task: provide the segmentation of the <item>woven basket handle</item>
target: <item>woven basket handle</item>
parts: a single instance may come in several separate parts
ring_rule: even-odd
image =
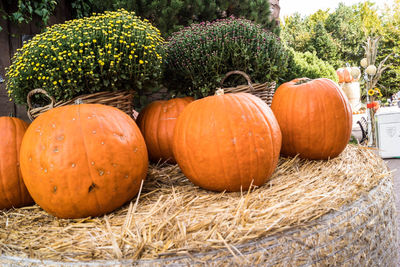
[[[43,94],[48,98],[50,99],[50,104],[44,107],[49,107],[47,108],[52,109],[53,108],[55,103],[55,99],[44,90],[40,88],[38,88],[30,91],[27,96],[28,112],[28,116],[31,117],[30,111],[33,109],[32,105],[31,98],[33,95],[38,93]]]
[[[244,72],[237,70],[233,71],[231,71],[227,73],[226,74],[224,78],[222,80],[220,84],[221,88],[223,87],[223,84],[226,79],[231,75],[234,74],[238,74],[243,76],[246,80],[252,92],[254,92],[255,91],[252,85],[252,83],[250,77]]]

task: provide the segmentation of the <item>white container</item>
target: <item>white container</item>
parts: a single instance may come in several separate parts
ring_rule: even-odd
[[[379,150],[379,155],[383,158],[400,158],[400,108],[396,106],[392,107],[380,108],[375,115],[376,125],[376,131],[377,143]]]
[[[348,99],[352,109],[352,111],[356,111],[360,109],[361,107],[360,97],[361,95],[360,90],[360,86],[359,82],[352,82],[350,83],[345,83],[341,84],[342,89],[343,91],[346,95]]]

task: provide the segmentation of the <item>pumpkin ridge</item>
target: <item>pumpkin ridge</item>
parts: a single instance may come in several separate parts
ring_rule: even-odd
[[[166,111],[165,113],[161,112],[162,116],[163,118],[164,116],[164,120],[159,120],[160,124],[162,125],[162,131],[158,131],[158,134],[157,134],[160,145],[160,157],[161,159],[161,155],[168,155],[167,159],[165,160],[170,161],[172,160],[170,153],[169,155],[169,151],[168,132],[168,125],[166,122],[167,120],[170,116],[171,108],[175,108],[177,109],[176,103],[168,103],[166,100],[164,103]],[[167,136],[167,138],[160,138],[160,135],[165,136]]]
[[[158,115],[156,120],[152,120],[155,125],[156,125],[156,134],[155,143],[157,148],[157,152],[155,156],[159,158],[162,153],[162,150],[160,142],[160,123],[156,123],[159,122],[162,116],[162,105],[161,105],[157,107],[158,109]]]
[[[85,135],[83,131],[82,123],[81,118],[81,109],[80,111],[81,105],[78,105],[77,108],[77,114],[80,131],[82,138],[83,145],[84,147],[85,155],[87,163],[87,168],[88,168],[91,181],[92,182],[91,185],[95,184],[94,181],[91,168],[90,167],[90,163],[87,146],[86,143]],[[92,190],[95,198],[98,210],[102,210],[101,207],[97,194],[97,190]],[[97,119],[97,116],[95,116],[95,119]],[[69,185],[70,187],[70,182]]]
[[[240,109],[242,114],[246,114],[247,113],[250,117],[251,115],[252,120],[256,117],[253,111],[249,106],[247,102],[245,104],[240,101],[239,100],[235,94],[234,97],[232,97],[235,101]],[[253,173],[254,167],[255,166],[258,166],[259,162],[259,157],[257,152],[255,153],[251,152],[250,155],[250,163],[248,167],[249,173]],[[250,137],[251,136],[247,137],[250,138],[252,146],[250,147],[250,151],[255,151],[253,150],[257,147],[256,146],[254,135],[251,128],[250,128],[248,123],[246,123],[247,131],[248,133],[252,132],[252,136]],[[255,159],[254,161],[253,155],[255,155]],[[253,162],[257,163],[254,166]],[[254,179],[253,177],[253,181],[255,182]],[[242,185],[242,181],[241,179],[241,183]]]
[[[338,130],[341,130],[337,128],[339,127],[339,126],[335,124],[335,127],[333,127],[334,129],[332,137],[335,139],[337,139],[340,135],[338,134]],[[336,156],[333,154],[337,154],[333,152],[335,152],[335,147],[332,145],[330,146],[328,151],[329,151],[330,158]],[[339,94],[340,96],[340,92],[335,91],[334,93],[332,90],[331,94]],[[340,98],[342,103],[341,103],[343,106],[344,102],[342,100],[341,95]],[[332,127],[331,128],[332,130]]]
[[[298,90],[295,90],[291,92],[291,102],[292,102],[289,107],[291,107],[295,106],[295,103],[297,98]],[[288,141],[292,144],[296,143],[293,141],[297,138],[296,137],[295,133],[291,132],[289,136],[290,141]],[[289,111],[291,112],[286,112],[286,121],[288,121],[288,117],[292,116],[292,110]],[[293,153],[293,148],[287,148],[290,153],[288,153],[292,156],[296,156],[297,155]],[[287,110],[287,105],[285,106],[286,110]],[[289,142],[285,142],[286,145]]]
[[[326,108],[323,101],[323,96],[321,95],[317,95],[318,99],[319,107],[321,107],[320,111],[321,110],[323,114],[326,114]],[[329,129],[329,121],[327,120],[323,120],[324,122],[323,133],[324,138],[327,134],[327,129]],[[325,151],[329,149],[332,150],[330,149],[332,148],[328,148],[326,142],[324,142],[323,150]],[[329,152],[332,153],[331,151]]]
[[[2,195],[6,197],[4,198],[11,204],[12,204],[9,198],[8,196],[7,198],[7,190],[5,190],[5,181],[5,177],[7,176],[3,175],[3,169],[4,171],[3,164],[3,160],[0,160],[0,181],[1,183],[0,188],[2,192]]]
[[[219,91],[219,94],[216,94],[214,98],[213,97],[214,102],[215,102],[219,103],[218,107],[222,109],[222,113],[225,115],[227,102],[228,102],[226,97],[230,98],[232,96],[230,95],[225,95],[223,89],[220,89],[223,91]],[[220,159],[222,166],[224,181],[225,185],[227,182],[229,185],[229,175],[230,177],[229,169],[229,165],[227,168],[226,164],[225,157],[221,157],[221,142],[217,142],[218,144],[218,156]],[[232,125],[230,119],[225,119],[227,120],[223,120],[224,125],[229,127],[229,131],[231,134],[231,136],[233,136]],[[238,157],[236,144],[234,144],[235,150],[235,155],[238,165]],[[239,174],[240,180],[242,183],[242,176],[241,169],[239,169]],[[215,104],[212,104],[210,100],[208,103],[211,106],[215,106]],[[207,110],[211,110],[213,109],[209,109],[207,106]]]
[[[258,111],[260,111],[260,108],[253,98],[249,96],[247,96],[247,98],[252,104],[256,106]],[[265,116],[261,116],[263,120],[268,126],[268,130],[271,131],[271,126]],[[258,151],[256,154],[255,152],[256,157],[256,161],[257,165],[256,166],[260,165],[258,163],[260,160]],[[252,138],[254,144],[254,148],[258,147],[256,145],[255,137]],[[254,114],[254,110],[252,109],[248,109],[252,111],[251,112],[253,119],[255,118]],[[253,177],[253,183],[257,183],[256,182]],[[274,150],[274,146],[272,144],[272,150]],[[273,137],[271,136],[270,136],[271,138]],[[258,170],[257,172],[259,172]]]
[[[272,147],[272,163],[273,161],[272,173],[270,169],[268,175],[270,177],[277,165],[278,161],[279,160],[273,160],[275,157],[275,148],[274,144],[273,135],[272,137],[274,127],[272,127],[271,122],[267,119],[266,115],[258,104],[256,100],[251,96],[246,97],[255,105],[257,109],[262,115],[263,120],[267,123],[265,124],[268,125],[268,131],[270,134],[268,135],[269,143],[268,145]],[[280,151],[280,147],[279,150],[277,154],[279,155]],[[278,126],[280,125],[277,122]],[[273,113],[272,111],[271,109],[271,113]],[[280,156],[276,157],[279,158],[279,157]]]
[[[216,142],[217,144],[216,149],[217,147],[217,151],[218,157],[220,161],[220,166],[222,166],[222,170],[224,179],[226,182],[228,174],[228,173],[224,158],[222,157],[221,156],[221,142]],[[212,102],[217,102],[219,101],[219,98],[215,97],[211,99],[214,101],[210,101],[206,102],[209,106],[214,106],[214,103]],[[216,131],[214,134],[217,139],[218,137],[218,127],[217,127],[213,130]],[[213,116],[214,122],[216,126],[215,112],[211,112],[211,113]],[[206,108],[204,109],[206,110],[213,110],[208,107]],[[216,178],[214,177],[213,177],[214,179]]]
[[[3,191],[3,194],[8,202],[12,205],[12,194],[10,198],[10,195],[7,193],[11,193],[9,191],[5,189],[5,179],[7,179],[7,174],[5,175],[2,174],[4,173],[0,173],[1,181],[1,187]],[[3,160],[0,160],[0,171],[4,172],[2,171],[6,168],[3,168]],[[14,123],[12,123],[14,127],[15,129],[15,127]],[[8,157],[11,155],[5,155]],[[5,172],[6,172],[8,171],[6,169]],[[15,134],[15,130],[14,128],[14,132]],[[8,123],[7,120],[6,123]]]
[[[12,119],[15,132],[15,141],[16,139],[15,146],[15,152],[17,156],[17,162],[19,162],[19,149],[18,149],[21,145],[22,138],[19,144],[18,141],[19,132],[18,132],[20,128],[15,125],[19,122],[13,119],[15,118]],[[20,172],[19,167],[20,166],[16,165],[16,172],[18,175],[18,184],[20,199],[24,202],[26,201],[23,193],[25,191],[23,183],[21,183],[22,176]]]
[[[235,103],[234,104],[236,96],[234,95],[230,95],[228,96],[224,96],[223,99],[223,106],[224,114],[225,114],[227,106],[227,104],[229,105],[229,109],[232,110],[237,110],[237,107]],[[232,127],[232,121],[231,116],[228,116],[227,121],[228,121],[229,129],[230,132],[232,137],[235,139],[237,135],[236,134],[234,129],[236,128],[234,127]],[[237,164],[240,164],[240,160],[238,156],[238,151],[237,142],[233,142],[234,149],[235,153],[234,152]],[[243,185],[243,173],[242,168],[239,168],[239,172],[240,184]],[[224,98],[227,97],[226,99]]]
[[[308,128],[305,130],[311,133],[306,135],[307,137],[306,143],[309,148],[312,144],[311,143],[312,134],[313,134],[311,129],[310,126],[311,124],[312,126],[311,117],[312,116],[306,116],[307,123],[306,127]],[[307,102],[302,99],[301,103],[307,103],[305,106],[306,106],[306,114],[310,114],[310,110],[315,107],[312,107],[312,103],[308,103]],[[314,85],[310,83],[308,88],[304,88],[307,89],[308,89],[309,93],[313,93],[314,89],[315,91],[315,87]],[[308,95],[303,95],[303,97],[306,97]],[[306,84],[309,82],[305,83]],[[303,128],[302,131],[304,130]]]
[[[193,159],[191,156],[192,152],[191,154],[192,143],[188,143],[188,139],[186,135],[186,130],[185,132],[184,139],[182,143],[184,146],[188,148],[186,151],[186,159],[191,159],[189,160],[190,161],[186,160],[186,165],[191,169],[191,173],[195,176],[197,177],[197,175],[195,169],[192,164],[193,160]],[[195,114],[194,112],[189,112],[190,116],[187,116],[186,118],[186,122],[185,120],[184,125],[188,123],[188,121],[192,121]],[[200,126],[199,128],[201,128]]]

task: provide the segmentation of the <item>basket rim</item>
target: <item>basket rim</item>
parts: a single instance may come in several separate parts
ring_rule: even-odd
[[[76,103],[80,100],[84,103],[95,103],[102,99],[108,101],[114,101],[120,99],[126,99],[128,104],[132,107],[132,102],[134,95],[134,90],[108,91],[103,91],[87,94],[83,94],[75,97],[69,100],[61,100],[57,102],[55,100],[47,91],[41,88],[37,88],[32,90],[28,93],[27,98],[28,107],[27,114],[30,120],[32,121],[42,113],[49,110],[53,108],[59,107]],[[50,104],[40,107],[32,107],[31,97],[38,93],[43,94],[51,100]]]

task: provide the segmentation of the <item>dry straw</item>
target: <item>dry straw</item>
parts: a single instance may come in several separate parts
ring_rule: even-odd
[[[397,258],[397,237],[392,176],[383,162],[368,148],[349,146],[339,157],[328,161],[311,161],[294,158],[289,159],[281,158],[273,177],[265,186],[240,193],[216,193],[203,190],[192,185],[175,165],[152,166],[139,196],[126,206],[104,217],[73,220],[57,219],[35,206],[0,212],[0,263],[7,264],[35,265],[63,263],[69,265],[124,265],[139,264],[152,266],[169,264],[178,265],[219,265],[223,264],[268,265],[373,265],[394,266]]]

